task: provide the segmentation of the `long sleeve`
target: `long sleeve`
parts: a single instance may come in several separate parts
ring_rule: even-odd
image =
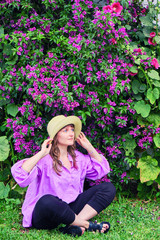
[[[110,169],[109,164],[105,157],[102,155],[101,154],[102,160],[101,162],[95,159],[88,155],[85,155],[78,151],[76,151],[76,159],[79,163],[79,166],[81,170],[81,179],[85,179],[85,178],[93,180],[96,180],[101,178],[110,172]]]
[[[40,173],[40,170],[38,166],[37,165],[32,169],[30,173],[26,172],[22,167],[22,164],[28,159],[25,159],[21,160],[14,164],[11,169],[11,174],[12,172],[13,177],[20,187],[25,187],[29,185]]]
[[[104,176],[109,172],[109,165],[106,159],[102,155],[102,162],[99,162],[88,155],[84,155],[78,151],[75,151],[76,155],[76,162],[77,166],[76,169],[73,165],[73,159],[69,154],[68,157],[71,163],[71,168],[67,169],[64,165],[62,168],[61,175],[59,175],[54,171],[53,166],[53,161],[52,157],[48,154],[37,163],[30,173],[26,172],[22,167],[23,162],[27,160],[27,159],[22,160],[13,165],[11,169],[12,174],[17,183],[22,187],[28,186],[27,191],[25,196],[25,200],[22,207],[23,221],[23,227],[32,227],[32,216],[33,210],[38,200],[43,196],[47,194],[50,194],[59,198],[68,203],[75,201],[79,194],[83,192],[84,181],[86,177],[90,179],[95,180]]]
[[[108,162],[104,156],[102,155],[101,154],[102,160],[101,162],[100,162],[89,156],[88,155],[87,163],[86,178],[93,180],[99,179],[101,178],[110,172],[110,167]]]

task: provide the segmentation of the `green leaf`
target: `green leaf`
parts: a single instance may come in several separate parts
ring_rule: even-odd
[[[15,56],[7,61],[6,64],[13,65],[15,65],[18,59],[18,55],[15,55]]]
[[[153,104],[154,104],[157,99],[159,99],[159,90],[156,88],[153,89],[153,91],[150,87],[147,91],[147,97],[152,105]]]
[[[0,171],[0,182],[4,182],[4,181],[8,180],[11,174],[10,170],[8,168],[4,168],[6,169]]]
[[[10,190],[10,188],[8,184],[5,186],[3,182],[0,182],[0,199],[2,199],[7,198]]]
[[[88,114],[89,116],[88,112],[89,113],[88,111],[86,115],[86,112],[81,110],[79,112],[78,110],[78,114],[82,116],[82,122],[85,126],[86,124],[86,120]]]
[[[0,139],[0,162],[6,160],[8,157],[10,149],[8,141],[6,137],[7,136],[1,136]]]
[[[143,30],[143,35],[144,33],[145,37],[150,37],[150,33],[153,32],[153,28],[151,27],[145,27]]]
[[[140,59],[136,59],[135,62],[137,65],[140,65]]]
[[[150,113],[148,117],[146,119],[148,122],[152,124],[156,127],[158,127],[160,123],[160,114],[156,113]]]
[[[4,29],[1,25],[0,30],[0,39],[3,35],[4,33]]]
[[[142,96],[139,94],[133,94],[134,97],[137,101],[142,100]]]
[[[133,51],[133,50],[138,48],[138,46],[136,42],[130,42],[128,45],[131,50]]]
[[[141,127],[145,127],[143,126],[148,125],[147,118],[142,118],[140,115],[137,119],[138,126],[139,124]],[[149,116],[150,116],[150,115],[149,114]]]
[[[132,29],[131,28],[131,26],[129,25],[125,25],[125,28],[128,30]]]
[[[150,156],[146,156],[148,157],[143,157],[139,159],[137,168],[140,168],[140,179],[142,183],[145,182],[149,181],[154,180],[156,179],[160,172],[160,167],[158,165],[158,161]]]
[[[141,170],[137,169],[137,167],[135,167],[129,170],[129,175],[131,179],[138,180],[140,179],[140,171]]]
[[[11,101],[9,99],[0,99],[0,107],[4,106],[2,105],[6,105]]]
[[[152,50],[151,49],[147,47],[143,47],[144,52],[146,52],[148,56],[152,56]]]
[[[138,80],[134,80],[132,83],[132,89],[134,93],[134,94],[138,94],[140,86],[140,82]]]
[[[7,113],[14,117],[17,115],[18,111],[18,107],[14,104],[11,104],[7,105]]]
[[[159,87],[160,87],[160,81],[155,80],[155,81],[152,82],[154,86]]]
[[[144,92],[145,92],[147,88],[146,84],[141,84],[139,88],[139,92],[143,93]]]
[[[134,66],[130,68],[130,71],[133,73],[137,73],[138,71],[137,72],[137,67]]]
[[[153,184],[153,180],[149,181],[146,183],[147,186],[151,186]]]
[[[148,76],[153,79],[160,80],[159,73],[157,71],[153,70],[152,69],[149,73],[148,71]]]
[[[139,31],[136,33],[140,40],[143,41],[145,37],[143,33]]]
[[[16,185],[13,189],[15,191],[22,195],[25,193],[28,187],[22,188],[17,184]]]
[[[141,59],[145,60],[150,56],[147,55],[143,55],[142,54]]]
[[[86,111],[86,115],[91,116],[91,113],[88,111]]]
[[[2,79],[3,78],[2,69],[0,67],[0,79]]]
[[[155,181],[160,185],[160,174]]]
[[[157,44],[160,44],[160,36],[155,36],[155,38],[154,38]]]
[[[143,25],[146,26],[152,27],[152,23],[150,18],[148,14],[147,16],[144,16],[139,18]]]
[[[151,108],[149,104],[144,104],[146,103],[142,100],[140,101],[139,101],[135,104],[134,108],[138,114],[142,114],[140,115],[145,118],[149,115]]]
[[[126,152],[126,156],[129,156],[130,153],[134,154],[134,149],[135,149],[137,145],[135,141],[135,139],[133,139],[133,138],[130,134],[126,134],[122,136],[122,137],[127,140],[124,142],[123,143],[123,148],[124,148]]]
[[[151,15],[155,14],[153,15],[157,14],[157,9],[156,11],[157,6],[156,9],[154,5],[150,5],[149,8],[149,12]]]
[[[14,48],[10,45],[9,44],[5,44],[4,46],[3,53],[7,55],[12,55],[13,53],[12,49]]]
[[[154,144],[155,142],[156,147],[160,148],[160,133],[157,133],[153,138]]]

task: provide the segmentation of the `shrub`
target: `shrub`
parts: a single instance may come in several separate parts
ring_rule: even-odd
[[[1,94],[1,136],[7,136],[11,150],[9,154],[4,160],[2,168],[9,167],[16,161],[25,157],[29,157],[39,150],[41,142],[47,137],[46,126],[51,117],[60,114],[75,115],[81,118],[83,123],[83,130],[96,148],[108,158],[112,170],[108,177],[116,186],[121,191],[126,189],[133,182],[139,183],[139,188],[145,183],[158,186],[160,169],[158,164],[159,154],[158,150],[160,137],[159,124],[159,48],[158,24],[151,20],[152,16],[156,17],[154,7],[144,8],[136,1],[124,1],[119,2],[107,1],[107,5],[99,8],[92,1],[78,0],[69,1],[59,0],[28,1],[10,0],[1,2],[0,47],[1,51],[0,74],[2,80],[0,88]],[[102,181],[109,181],[105,177]]]

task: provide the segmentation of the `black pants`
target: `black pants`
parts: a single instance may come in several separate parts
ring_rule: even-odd
[[[61,223],[69,225],[70,224],[75,221],[75,214],[78,214],[83,208],[87,203],[89,205],[99,213],[108,206],[110,205],[113,200],[115,196],[116,191],[114,185],[111,183],[107,182],[97,185],[92,187],[80,194],[75,201],[69,204],[68,204],[57,197],[54,196],[49,194],[47,195],[42,196],[38,201],[35,206],[32,217],[32,226],[38,229],[52,229],[57,227]]]

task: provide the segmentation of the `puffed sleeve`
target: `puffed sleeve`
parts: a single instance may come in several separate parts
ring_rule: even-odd
[[[85,156],[86,158],[87,167],[86,170],[86,178],[93,180],[99,179],[103,177],[110,172],[110,167],[108,162],[105,157],[101,154],[102,160],[101,162],[89,156],[90,155]]]
[[[33,169],[32,169],[30,173],[26,172],[22,167],[22,164],[28,159],[25,159],[21,160],[16,163],[12,166],[11,171],[13,177],[20,187],[25,187],[29,185],[40,173],[40,169],[37,164]]]

